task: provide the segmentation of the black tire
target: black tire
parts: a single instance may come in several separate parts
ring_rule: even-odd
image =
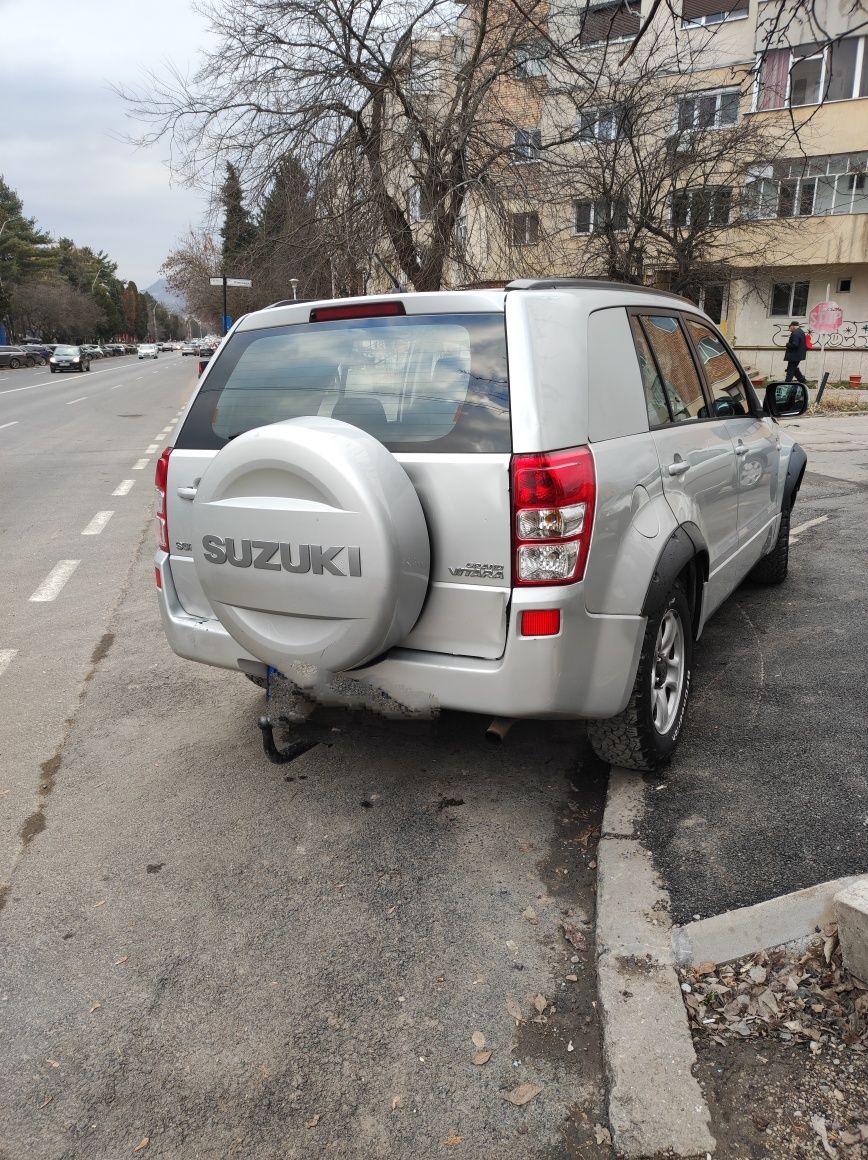
[[[85,371],[90,372],[91,370],[91,366],[90,362],[88,362],[85,367]]]
[[[750,579],[756,583],[766,585],[775,585],[780,584],[786,579],[788,572],[789,540],[791,516],[790,508],[782,509],[779,531],[772,551],[760,559],[750,573]]]
[[[21,364],[20,359],[15,358],[11,358],[8,365],[10,369],[19,369]]]
[[[54,367],[50,367],[50,373],[54,374],[55,372],[56,374],[56,368]]]
[[[693,633],[691,609],[682,582],[677,582],[657,612],[648,618],[643,645],[633,690],[628,706],[614,718],[589,721],[587,728],[588,736],[595,753],[609,764],[641,771],[657,770],[671,759],[680,737],[689,698],[692,675]],[[673,704],[670,727],[661,733],[654,721],[654,702],[660,664],[657,654],[658,633],[664,620],[670,614],[680,622],[683,657],[681,687]]]

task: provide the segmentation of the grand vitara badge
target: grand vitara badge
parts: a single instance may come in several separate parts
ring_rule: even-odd
[[[324,546],[309,544],[292,544],[268,541],[242,539],[238,541],[206,534],[201,541],[205,560],[216,565],[229,563],[233,567],[304,574],[361,577],[360,547],[355,546]]]

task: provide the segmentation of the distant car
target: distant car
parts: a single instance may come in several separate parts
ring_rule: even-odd
[[[103,345],[103,348],[105,354],[111,357],[117,357],[126,353],[125,347],[121,344],[113,343]]]
[[[104,357],[104,353],[101,347],[95,344],[81,344],[81,350],[87,353],[88,357],[92,360]]]
[[[187,341],[182,343],[180,348],[182,356],[193,355],[197,355],[198,353],[199,347],[197,343],[191,341]]]
[[[64,345],[57,345],[49,361],[49,366],[52,373],[68,370],[72,370],[80,372],[91,371],[91,358],[84,346]]]
[[[158,344],[160,352],[171,352],[173,349],[173,345],[169,342],[162,342]]]
[[[14,345],[4,345],[0,347],[0,367],[5,366],[11,369],[16,369],[24,365],[31,367],[36,364],[36,358],[22,347]]]
[[[150,358],[157,359],[158,357],[158,348],[157,344],[140,344],[138,347],[138,359]]]

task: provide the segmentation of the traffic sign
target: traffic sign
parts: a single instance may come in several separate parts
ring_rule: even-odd
[[[221,286],[225,284],[228,287],[252,288],[252,281],[249,279],[234,278],[212,277],[208,280],[211,286]]]

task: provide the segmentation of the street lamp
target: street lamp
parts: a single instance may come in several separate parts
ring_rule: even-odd
[[[156,311],[156,302],[152,305],[153,329],[153,340],[156,344],[157,340],[157,334]]]
[[[293,298],[295,300],[297,300],[297,291],[299,283],[299,278],[290,278],[289,280],[292,288]]]

